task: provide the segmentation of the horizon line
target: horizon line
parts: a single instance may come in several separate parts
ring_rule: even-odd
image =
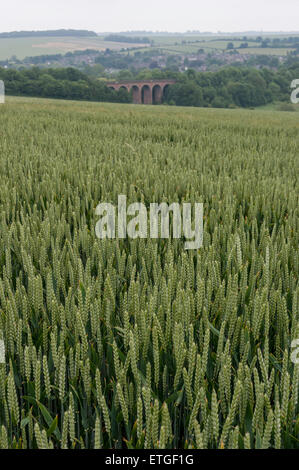
[[[99,35],[107,34],[111,33],[116,34],[130,34],[134,33],[151,34],[176,34],[180,35],[187,34],[210,34],[214,35],[225,34],[251,34],[255,33],[262,34],[299,34],[299,30],[255,30],[255,29],[236,31],[212,31],[204,30],[206,31],[196,30],[175,31],[163,30],[137,30],[137,29],[118,31],[96,31],[91,29],[83,28],[72,28],[62,28],[32,29],[25,29],[6,31],[0,31],[0,34],[8,34],[18,32],[31,32],[64,31],[89,31]]]

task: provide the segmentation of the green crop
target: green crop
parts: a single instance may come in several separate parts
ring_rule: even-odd
[[[0,323],[5,345],[5,364],[0,364],[0,448],[295,448],[299,448],[298,391],[299,366],[291,361],[291,341],[299,337],[298,300],[299,233],[298,150],[299,121],[290,113],[209,110],[59,102],[44,100],[9,99],[0,109],[0,163],[1,181],[0,204]],[[128,203],[141,201],[147,206],[152,202],[204,202],[204,241],[201,250],[184,251],[184,239],[150,239],[98,240],[95,234],[95,209],[99,202],[117,203],[118,194],[127,194]]]

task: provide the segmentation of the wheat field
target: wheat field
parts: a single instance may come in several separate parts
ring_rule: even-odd
[[[5,361],[0,366],[0,448],[139,449],[228,449],[299,448],[298,388],[299,366],[291,360],[291,342],[299,337],[298,275],[299,257],[298,177],[299,123],[296,113],[290,113],[138,106],[11,98],[0,108],[0,165],[1,181],[0,204],[0,329],[5,348]],[[100,200],[116,204],[118,194],[126,194],[129,202],[202,202],[204,206],[204,235],[202,249],[185,251],[183,239],[98,240],[95,235],[96,207]]]

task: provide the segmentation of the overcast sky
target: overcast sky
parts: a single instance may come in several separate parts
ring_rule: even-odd
[[[0,31],[70,28],[81,29],[89,29],[99,32],[137,30],[184,31],[189,30],[212,31],[237,31],[253,30],[264,31],[299,31],[299,0],[147,0],[10,0],[6,1],[2,0],[0,7]]]

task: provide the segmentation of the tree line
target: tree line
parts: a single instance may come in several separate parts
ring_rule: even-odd
[[[132,101],[129,93],[125,90],[114,91],[107,87],[103,81],[93,79],[75,68],[57,68],[41,69],[37,67],[33,67],[28,69],[18,70],[0,68],[0,79],[5,82],[6,95],[52,98],[79,100],[128,103]]]
[[[150,41],[148,37],[129,36],[125,36],[116,34],[111,34],[105,37],[104,36],[104,41],[121,42],[125,43],[146,44],[150,44],[151,41]]]
[[[182,106],[193,106],[227,108],[242,107],[247,108],[261,106],[275,101],[289,102],[291,93],[290,84],[295,78],[299,78],[299,65],[297,61],[287,67],[282,67],[275,71],[265,68],[258,70],[252,67],[246,68],[228,67],[215,72],[197,72],[191,69],[185,72],[175,72],[168,70],[148,69],[140,71],[133,79],[150,80],[168,78],[176,79],[176,83],[170,86],[164,100],[166,104]],[[82,100],[128,103],[132,102],[132,95],[124,89],[115,91],[107,87],[103,79],[98,79],[74,68],[57,68],[41,69],[37,67],[27,69],[17,70],[0,68],[0,79],[5,82],[6,92],[9,95]],[[129,78],[123,71],[122,79]]]
[[[294,78],[299,78],[299,65],[297,61],[292,67],[283,67],[276,71],[265,68],[258,70],[254,68],[244,68],[230,67],[224,68],[216,72],[197,72],[190,70],[182,74],[178,74],[176,84],[169,88],[167,99],[168,103],[177,105],[188,106],[203,106],[224,108],[243,107],[248,108],[262,106],[270,103],[279,101],[284,102],[289,102],[291,91],[290,87],[291,83]]]
[[[36,37],[63,37],[67,36],[76,37],[97,37],[96,33],[92,31],[85,30],[63,29],[57,30],[33,31],[20,31],[6,32],[0,33],[0,38],[15,38]]]

